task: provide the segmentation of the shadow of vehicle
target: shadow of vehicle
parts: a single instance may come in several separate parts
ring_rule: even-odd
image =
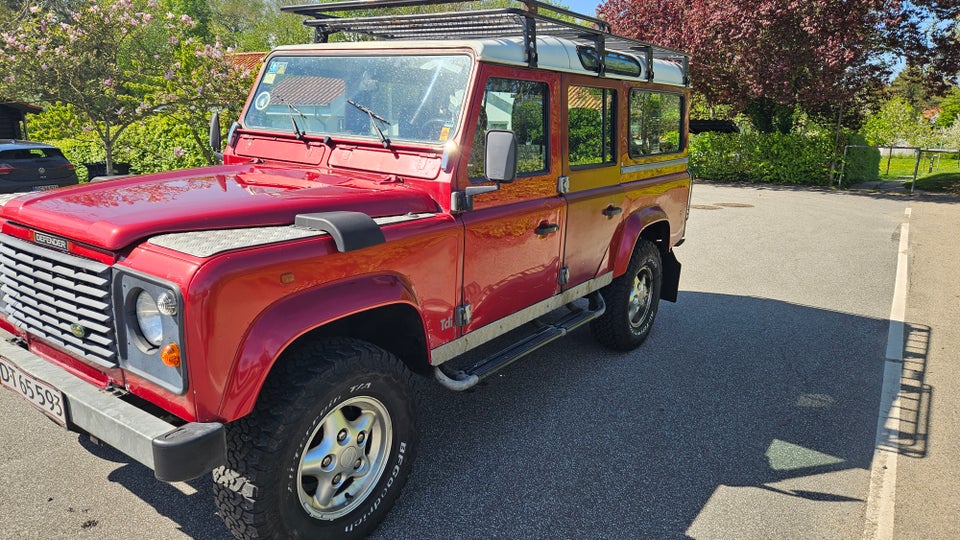
[[[421,386],[420,449],[417,464],[403,496],[374,538],[685,538],[719,490],[734,487],[756,488],[790,513],[793,505],[810,505],[797,519],[811,519],[820,504],[854,505],[842,515],[853,527],[861,525],[874,448],[883,369],[887,321],[761,298],[683,291],[678,305],[663,305],[656,328],[644,347],[624,355],[599,348],[585,329],[576,332],[501,373],[477,391],[457,394],[425,381]],[[110,476],[179,524],[186,535],[205,538],[228,538],[216,515],[208,480],[190,482],[197,492],[186,497],[170,486],[154,480],[147,469],[131,463]],[[922,381],[930,328],[910,324],[903,384],[918,388],[901,425],[901,456],[922,458],[925,453],[930,390]],[[846,476],[842,490],[822,478],[838,471]],[[750,505],[749,499],[723,503]]]

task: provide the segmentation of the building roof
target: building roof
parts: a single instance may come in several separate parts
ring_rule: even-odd
[[[259,72],[260,68],[267,53],[263,52],[241,52],[237,53],[227,53],[226,58],[227,62],[236,67],[249,70],[251,73],[255,73]]]
[[[328,105],[345,93],[346,87],[343,79],[330,78],[326,77],[308,76],[310,77],[295,77],[283,79],[277,84],[272,93],[274,100],[296,105],[301,104]]]
[[[42,112],[43,110],[41,107],[34,105],[22,102],[0,102],[0,106],[4,107],[8,107],[25,113],[29,113],[33,114]]]

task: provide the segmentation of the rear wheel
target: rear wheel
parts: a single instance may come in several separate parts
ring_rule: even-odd
[[[230,531],[239,538],[351,538],[365,536],[377,527],[399,495],[413,463],[416,436],[410,386],[410,373],[396,357],[370,344],[356,340],[340,339],[309,344],[289,353],[268,380],[252,414],[228,426],[228,464],[214,471],[215,489],[219,510]]]
[[[600,291],[607,307],[603,315],[590,324],[596,338],[600,343],[615,350],[628,351],[637,347],[646,339],[650,332],[657,313],[662,283],[662,263],[659,250],[653,243],[639,239],[626,272]]]

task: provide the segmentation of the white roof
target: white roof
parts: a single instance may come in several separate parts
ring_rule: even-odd
[[[523,39],[519,37],[494,39],[452,40],[426,40],[406,41],[402,40],[318,43],[277,47],[276,52],[287,52],[367,50],[395,50],[428,49],[435,50],[472,49],[480,61],[517,66],[527,66],[524,56]],[[540,69],[596,76],[596,72],[584,68],[579,57],[576,43],[566,39],[547,36],[537,36],[538,65]],[[653,59],[654,83],[684,87],[683,67],[678,63],[669,60]],[[641,77],[633,77],[609,73],[605,77],[615,79],[645,81],[648,68],[645,55],[622,51],[611,51],[606,52],[617,52],[637,59],[642,68]]]

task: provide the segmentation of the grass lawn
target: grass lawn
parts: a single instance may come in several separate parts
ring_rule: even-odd
[[[956,194],[960,194],[960,172],[943,172],[918,178],[916,187],[920,190],[927,191],[946,192]],[[904,182],[904,186],[907,190],[911,188],[912,181]]]
[[[925,191],[946,192],[960,195],[960,162],[956,155],[940,154],[923,154],[921,157],[916,188]],[[912,156],[908,157],[894,157],[890,161],[890,167],[889,174],[887,174],[887,157],[881,157],[880,166],[880,180],[903,181],[905,189],[911,189],[913,175],[916,165],[916,158]]]
[[[923,177],[931,174],[960,172],[960,161],[957,160],[957,156],[944,154],[939,155],[933,154],[924,154],[921,158],[918,177]],[[887,174],[887,157],[881,157],[880,166],[880,180],[912,180],[916,163],[915,157],[899,157],[895,156],[891,159],[889,174]],[[933,161],[931,166],[931,156]]]

